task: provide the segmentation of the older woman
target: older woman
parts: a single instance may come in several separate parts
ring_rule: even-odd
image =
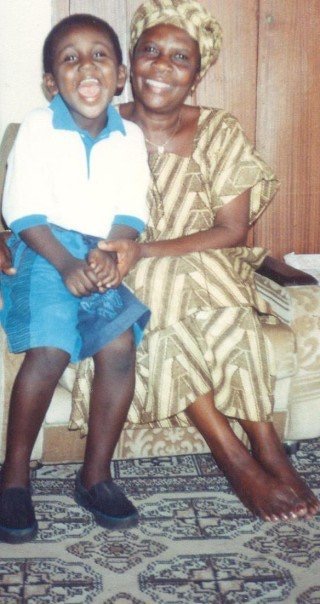
[[[273,173],[248,142],[237,120],[226,111],[186,105],[185,101],[218,55],[221,43],[221,29],[215,19],[195,0],[146,0],[135,13],[131,25],[131,79],[134,101],[120,106],[121,115],[139,125],[143,130],[148,150],[152,179],[149,195],[150,219],[144,238],[137,242],[123,240],[101,245],[102,249],[117,252],[120,266],[127,283],[153,311],[147,334],[137,355],[136,392],[129,414],[130,421],[141,423],[155,422],[163,426],[174,416],[177,423],[192,422],[206,439],[214,458],[245,506],[266,521],[311,516],[318,512],[319,502],[310,489],[296,473],[285,453],[272,424],[272,358],[261,328],[261,319],[276,322],[269,307],[259,296],[254,286],[253,273],[265,256],[265,250],[245,247],[248,228],[269,203],[278,185]],[[249,437],[252,455],[231,429],[229,419],[238,421]],[[91,368],[83,364],[79,371],[90,374]]]

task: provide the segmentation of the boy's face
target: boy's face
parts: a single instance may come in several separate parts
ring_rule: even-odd
[[[44,82],[49,94],[53,96],[59,92],[67,105],[75,121],[80,128],[85,129],[95,136],[102,130],[106,122],[106,109],[113,97],[117,89],[123,87],[126,79],[126,69],[123,65],[119,66],[112,43],[108,36],[97,28],[90,26],[83,26],[74,28],[56,41],[54,52],[52,73],[44,74]]]

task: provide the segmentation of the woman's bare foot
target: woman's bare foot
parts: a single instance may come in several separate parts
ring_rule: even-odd
[[[288,520],[315,514],[315,501],[310,500],[311,494],[307,497],[302,488],[298,489],[297,480],[284,480],[284,471],[280,476],[269,471],[269,466],[266,462],[266,455],[262,455],[266,468],[258,456],[254,457],[237,437],[231,428],[227,418],[215,408],[212,393],[199,397],[186,411],[188,416],[204,437],[217,464],[229,481],[236,494],[245,506],[254,514],[267,521]],[[257,426],[255,443],[259,443],[260,438],[259,427],[266,425],[261,422],[244,422],[250,424],[251,431],[255,434],[255,429],[251,426]],[[257,445],[254,452],[257,453]]]
[[[259,454],[255,457],[269,474],[282,481],[283,484],[290,486],[295,493],[304,503],[298,515],[310,518],[317,514],[320,509],[320,504],[319,500],[304,480],[298,473],[292,465],[283,448],[283,454],[280,452],[278,457],[273,450],[266,455]]]
[[[246,430],[251,441],[253,457],[264,469],[269,475],[278,480],[284,485],[291,488],[301,503],[297,512],[298,517],[312,518],[320,509],[320,502],[319,500],[293,466],[285,451],[283,446],[279,439],[272,423],[267,423],[245,422],[243,426]],[[252,424],[250,427],[246,424]]]
[[[305,512],[305,505],[303,499],[300,498],[290,486],[285,484],[276,477],[270,476],[259,463],[244,450],[243,455],[238,456],[237,460],[233,460],[231,465],[227,468],[224,463],[219,463],[220,467],[229,481],[235,492],[244,505],[254,514],[264,520],[273,522],[281,520],[286,521],[296,519]]]

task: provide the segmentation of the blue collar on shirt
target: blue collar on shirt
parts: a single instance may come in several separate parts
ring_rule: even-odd
[[[119,113],[113,106],[109,105],[107,109],[107,124],[97,137],[92,137],[89,132],[79,127],[74,120],[66,104],[59,93],[54,97],[49,106],[53,112],[53,127],[56,129],[61,129],[79,132],[83,136],[88,137],[95,142],[104,138],[107,138],[113,131],[118,131],[124,135],[126,135],[126,133],[122,119]]]
[[[66,104],[60,94],[54,95],[54,97],[49,106],[53,113],[53,118],[52,123],[54,128],[71,131],[78,132],[84,144],[87,161],[88,177],[90,174],[90,154],[94,145],[101,140],[109,137],[112,132],[118,131],[125,136],[126,133],[122,118],[118,112],[113,106],[109,105],[106,113],[107,117],[107,121],[106,125],[97,137],[93,137],[88,131],[79,127],[74,120]]]

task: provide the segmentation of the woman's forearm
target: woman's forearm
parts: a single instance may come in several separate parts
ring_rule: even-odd
[[[99,242],[98,247],[105,251],[112,251],[117,253],[118,265],[121,266],[122,274],[125,275],[143,258],[174,256],[182,256],[191,253],[205,251],[211,249],[219,249],[235,247],[246,245],[248,231],[249,201],[248,193],[245,192],[217,211],[214,226],[206,230],[172,239],[143,242],[130,241],[125,239],[110,242],[106,241]]]
[[[221,249],[246,245],[249,225],[249,192],[247,190],[236,198],[220,208],[216,213],[214,226],[206,230],[189,235],[170,240],[141,243],[140,257],[150,257],[179,256],[195,252],[201,252],[210,249]]]
[[[234,229],[227,227],[221,225],[208,230],[170,240],[161,240],[149,242],[139,242],[126,239],[111,241],[100,241],[97,246],[104,251],[117,253],[118,267],[123,277],[143,258],[174,256],[181,256],[191,253],[204,251],[210,249],[217,249],[246,245],[247,227]]]
[[[200,232],[170,240],[163,240],[148,242],[144,242],[140,243],[140,258],[172,256],[181,256],[189,253],[205,251],[209,249],[219,249],[246,245],[247,232],[247,228],[233,230],[228,227],[221,226],[217,226],[209,230]]]

